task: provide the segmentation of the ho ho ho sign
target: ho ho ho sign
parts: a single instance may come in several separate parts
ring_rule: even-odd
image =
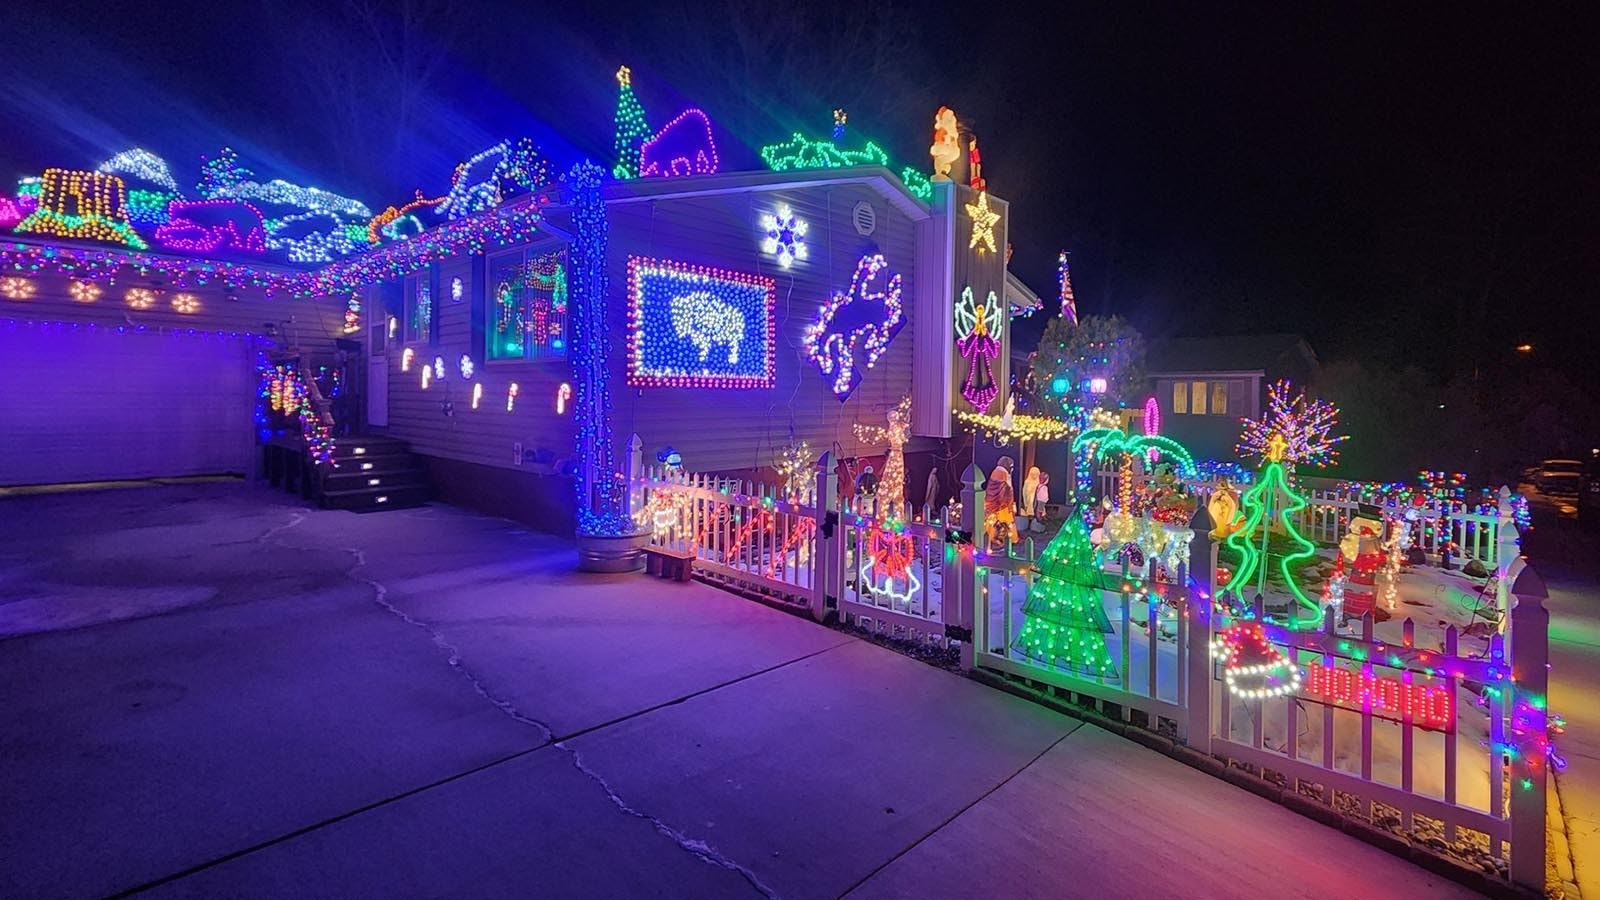
[[[1452,731],[1455,723],[1455,696],[1452,682],[1447,679],[1439,685],[1406,684],[1400,678],[1375,675],[1370,669],[1354,671],[1337,667],[1324,667],[1320,661],[1309,664],[1302,694],[1306,700],[1359,711],[1369,707],[1375,717],[1397,721],[1410,717],[1417,727],[1444,732]]]

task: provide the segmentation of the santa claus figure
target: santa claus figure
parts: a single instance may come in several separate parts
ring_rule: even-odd
[[[959,139],[959,126],[954,112],[947,107],[941,106],[937,111],[934,124],[933,140],[930,150],[934,171],[931,181],[951,181],[950,174],[952,167],[962,154],[962,150]]]

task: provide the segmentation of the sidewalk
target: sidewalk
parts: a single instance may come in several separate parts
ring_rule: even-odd
[[[213,485],[14,499],[0,525],[0,784],[0,896],[104,895],[144,887],[161,896],[839,897],[1472,896],[1462,888],[1264,800],[1095,728],[848,636],[702,585],[572,574],[569,545],[446,507],[365,516],[299,509],[247,486]]]

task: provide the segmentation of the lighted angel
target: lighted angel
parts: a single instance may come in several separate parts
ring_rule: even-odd
[[[965,288],[955,308],[955,328],[958,348],[963,358],[967,360],[968,372],[962,391],[963,395],[978,412],[986,412],[999,391],[999,387],[993,372],[993,363],[1000,353],[999,335],[1004,324],[1004,312],[995,292],[990,291],[985,303],[976,302],[971,286]]]
[[[905,503],[905,481],[904,448],[910,437],[911,412],[911,399],[908,395],[895,407],[887,412],[887,426],[872,426],[855,423],[853,429],[857,439],[868,444],[888,443],[889,447],[883,472],[879,480],[876,495],[880,501],[889,504],[888,509],[892,512],[898,511]]]

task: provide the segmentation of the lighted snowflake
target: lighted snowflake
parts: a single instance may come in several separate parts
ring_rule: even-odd
[[[804,260],[808,257],[805,239],[809,224],[795,216],[788,204],[780,204],[775,214],[764,214],[760,223],[766,234],[762,246],[764,252],[775,255],[780,266],[788,269],[796,260]]]
[[[1272,454],[1288,465],[1330,466],[1336,464],[1338,453],[1336,446],[1349,436],[1331,434],[1338,423],[1338,410],[1333,405],[1319,399],[1308,399],[1302,391],[1290,396],[1291,384],[1288,380],[1279,380],[1269,388],[1267,413],[1259,420],[1245,418],[1241,436],[1236,448],[1240,456],[1256,456],[1266,460]]]
[[[199,311],[200,303],[195,295],[187,293],[180,293],[173,296],[171,300],[172,309],[181,314],[191,314]]]
[[[73,300],[79,302],[93,302],[101,296],[102,290],[97,284],[87,281],[72,281],[69,287],[69,293]]]
[[[472,359],[467,355],[461,355],[459,362],[459,370],[463,379],[472,379],[475,369]]]
[[[19,276],[7,276],[0,279],[0,295],[13,300],[21,300],[30,298],[34,293],[34,285],[29,279]]]

